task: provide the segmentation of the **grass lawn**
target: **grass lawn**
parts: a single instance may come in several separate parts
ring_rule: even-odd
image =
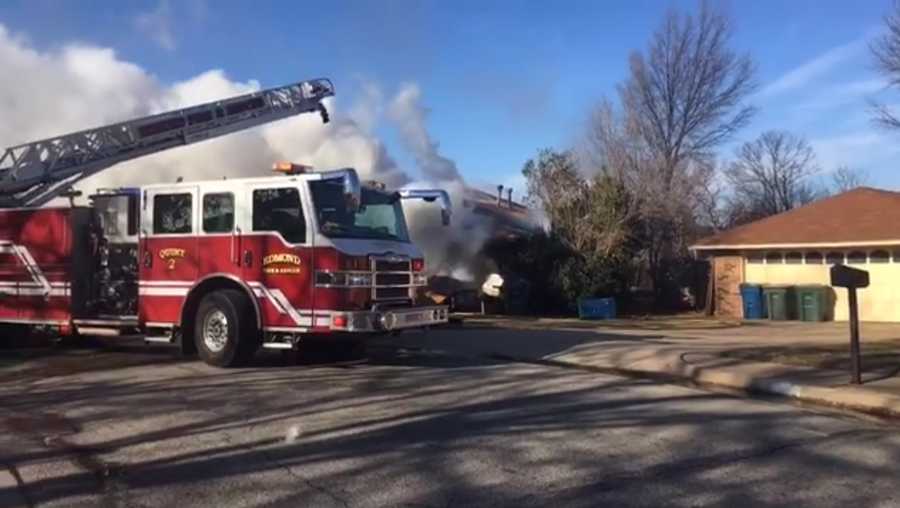
[[[793,346],[773,346],[753,348],[744,348],[721,352],[721,356],[748,361],[769,362],[837,370],[850,370],[849,341],[843,345]],[[888,339],[869,342],[863,340],[861,344],[862,362],[863,371],[894,369],[900,370],[900,339]]]
[[[630,316],[609,320],[583,320],[570,316],[535,316],[501,315],[455,314],[452,319],[458,326],[461,322],[468,328],[500,328],[504,327],[521,328],[542,328],[555,327],[573,329],[594,329],[601,328],[664,331],[685,330],[713,330],[755,325],[753,322],[743,323],[737,320],[724,320],[703,315],[699,313],[684,313],[678,314]]]

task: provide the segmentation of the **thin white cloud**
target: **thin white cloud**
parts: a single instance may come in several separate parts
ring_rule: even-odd
[[[138,13],[135,19],[135,25],[137,29],[147,35],[158,45],[165,50],[170,51],[174,51],[177,46],[175,36],[173,30],[173,21],[171,9],[168,0],[160,0],[155,9]]]
[[[872,96],[886,89],[889,85],[887,81],[881,78],[872,77],[870,78],[832,84],[826,86],[813,93],[809,94],[809,98],[798,103],[793,109],[804,114],[816,111],[823,111],[850,104],[857,103],[861,105]]]
[[[839,65],[856,56],[866,48],[866,38],[859,38],[849,43],[832,48],[786,73],[763,88],[759,93],[759,97],[769,97],[780,94],[806,86],[815,79],[832,70]]]
[[[890,168],[900,155],[900,145],[898,145],[895,133],[882,130],[872,127],[827,137],[814,138],[811,142],[821,166],[826,169],[833,169],[844,165],[854,168],[868,169],[873,168]]]

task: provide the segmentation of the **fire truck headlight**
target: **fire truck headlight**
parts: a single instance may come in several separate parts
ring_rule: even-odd
[[[379,319],[380,326],[385,330],[391,330],[395,327],[396,323],[396,317],[392,312],[388,312],[381,315]]]
[[[315,281],[317,286],[328,287],[364,287],[371,286],[373,281],[372,273],[355,272],[327,272],[323,271],[316,273]]]
[[[346,285],[351,286],[372,286],[372,275],[365,273],[352,273],[347,275]]]
[[[338,272],[317,272],[315,276],[315,282],[317,286],[342,286],[346,284],[346,279],[345,274]]]
[[[412,284],[416,286],[424,286],[428,284],[428,277],[423,274],[417,273],[412,274]]]

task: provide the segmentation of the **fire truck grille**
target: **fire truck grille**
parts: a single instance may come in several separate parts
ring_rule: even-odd
[[[374,259],[374,268],[376,272],[410,272],[410,261],[406,260],[394,261],[390,260]]]
[[[409,298],[409,288],[403,287],[399,287],[395,288],[375,288],[375,300],[394,299],[402,299]]]
[[[407,273],[375,273],[375,282],[377,286],[406,286],[410,285],[410,275]]]

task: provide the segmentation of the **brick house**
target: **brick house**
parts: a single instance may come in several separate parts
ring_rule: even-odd
[[[829,268],[835,264],[844,264],[866,270],[870,273],[871,286],[859,292],[860,319],[871,321],[900,321],[900,202],[900,193],[870,188],[861,187],[790,211],[725,231],[701,240],[691,248],[698,256],[710,260],[715,314],[725,317],[742,317],[739,284],[748,283],[789,285],[804,284],[829,284]],[[830,290],[829,317],[838,321],[847,319],[846,290],[835,288]]]

